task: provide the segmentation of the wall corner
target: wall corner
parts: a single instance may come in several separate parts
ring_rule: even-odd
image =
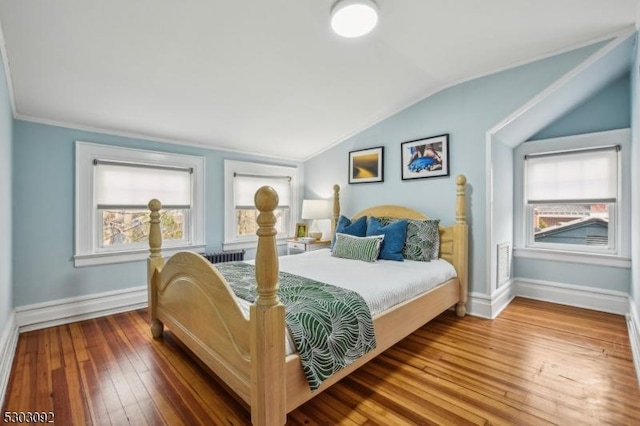
[[[633,361],[638,382],[640,385],[640,318],[638,314],[637,305],[632,298],[629,298],[630,308],[629,314],[626,316]]]
[[[10,315],[5,328],[0,335],[0,406],[4,406],[5,398],[8,388],[10,376],[17,346],[18,336],[18,329],[15,317],[15,309]]]

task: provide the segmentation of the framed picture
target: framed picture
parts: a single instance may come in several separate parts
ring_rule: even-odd
[[[449,134],[442,135],[405,142],[401,144],[401,161],[402,179],[404,180],[444,176],[449,176]]]
[[[349,152],[349,183],[360,183],[383,182],[383,147],[376,147],[363,150]]]
[[[303,238],[307,236],[307,225],[304,223],[296,223],[295,233],[295,237],[296,239],[301,238]]]

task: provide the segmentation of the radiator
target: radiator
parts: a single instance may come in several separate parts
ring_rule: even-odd
[[[240,261],[244,260],[245,250],[236,250],[234,251],[229,251],[214,253],[204,253],[203,256],[212,263],[218,263],[236,261]]]

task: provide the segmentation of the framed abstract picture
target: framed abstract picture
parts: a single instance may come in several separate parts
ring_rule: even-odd
[[[349,154],[349,183],[360,183],[383,182],[383,147],[376,147],[357,151],[351,151]]]
[[[435,136],[401,143],[401,160],[402,180],[417,179],[449,175],[449,134]]]

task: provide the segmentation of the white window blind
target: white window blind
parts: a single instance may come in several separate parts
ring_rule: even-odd
[[[225,230],[223,250],[243,248],[255,248],[258,212],[255,207],[254,200],[255,194],[261,186],[271,186],[278,194],[278,206],[274,212],[276,216],[276,228],[278,232],[278,239],[282,240],[292,235],[295,221],[299,216],[298,207],[299,203],[298,186],[299,171],[297,166],[286,166],[228,160],[224,160],[224,187],[225,213],[224,218]]]
[[[234,179],[234,199],[236,208],[249,208],[254,209],[254,198],[255,194],[260,187],[267,185],[273,187],[278,194],[279,200],[278,207],[289,207],[291,203],[291,178],[287,176],[263,176],[253,175],[235,174]]]
[[[192,205],[191,196],[191,170],[187,168],[178,168],[160,167],[138,164],[106,162],[95,161],[95,192],[96,202],[99,209],[116,208],[146,208],[148,202],[154,198],[160,200],[165,208],[188,208]]]
[[[526,196],[529,204],[574,202],[593,203],[616,202],[618,191],[618,147],[608,147],[601,149],[597,149],[580,152],[569,152],[552,154],[532,155],[526,157]]]

